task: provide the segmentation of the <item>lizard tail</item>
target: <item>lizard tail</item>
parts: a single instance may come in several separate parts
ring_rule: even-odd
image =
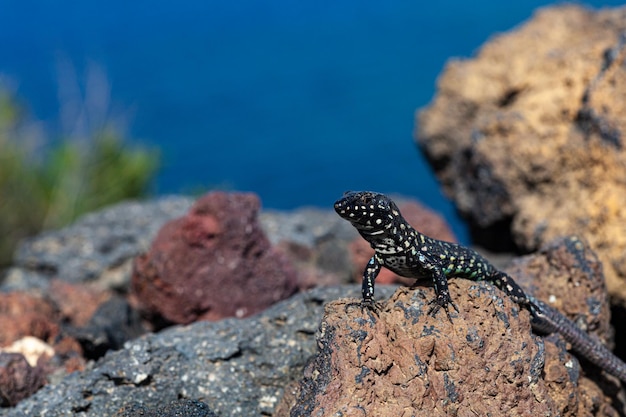
[[[532,324],[533,328],[541,332],[548,333],[556,332],[562,335],[566,341],[572,345],[572,349],[597,366],[620,379],[621,381],[626,382],[626,364],[618,358],[605,346],[600,341],[593,339],[590,335],[583,331],[574,323],[557,310],[538,300],[533,297],[529,297],[531,302]]]

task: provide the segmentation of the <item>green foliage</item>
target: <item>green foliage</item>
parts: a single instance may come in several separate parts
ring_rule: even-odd
[[[34,145],[36,141],[24,134],[23,126],[25,122],[23,113],[10,95],[0,90],[0,267],[7,265],[17,242],[21,239],[47,229],[60,227],[69,223],[82,214],[121,200],[144,196],[157,169],[159,157],[157,151],[138,148],[130,149],[121,134],[110,127],[90,133],[88,138],[76,139],[64,139],[46,147]]]

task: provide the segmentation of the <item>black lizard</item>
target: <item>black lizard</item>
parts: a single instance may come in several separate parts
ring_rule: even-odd
[[[458,311],[450,297],[447,280],[452,277],[456,277],[490,282],[503,291],[517,303],[531,312],[533,328],[545,333],[559,332],[571,345],[573,349],[591,362],[626,382],[626,365],[601,343],[593,339],[558,311],[524,292],[510,276],[496,268],[477,252],[461,245],[437,240],[424,235],[415,229],[404,219],[395,203],[384,194],[365,191],[363,192],[347,192],[334,205],[335,211],[354,226],[362,237],[371,245],[375,252],[366,267],[363,275],[362,292],[364,306],[374,307],[374,289],[376,277],[383,266],[401,276],[418,279],[429,278],[433,279],[436,296],[430,314],[435,314],[442,306],[447,313],[449,304]]]

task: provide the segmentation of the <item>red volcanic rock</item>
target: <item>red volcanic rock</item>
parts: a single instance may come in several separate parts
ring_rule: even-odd
[[[296,290],[296,279],[295,272],[284,256],[272,248],[256,219],[260,205],[258,197],[253,194],[214,192],[206,195],[197,201],[186,216],[167,223],[159,232],[148,253],[135,258],[132,282],[132,290],[141,308],[154,318],[161,318],[174,323],[187,323],[197,320],[216,320],[230,316],[244,317],[260,311],[272,304],[293,294]]]
[[[58,367],[63,367],[68,372],[84,368],[85,361],[82,357],[82,349],[76,340],[61,331],[61,321],[67,318],[60,312],[63,308],[56,305],[53,301],[34,295],[18,291],[0,294],[0,348],[8,348],[17,341],[29,336],[39,339],[53,348],[56,359],[52,362],[56,364],[49,367],[38,369],[44,374],[51,372]],[[88,310],[93,307],[86,305],[84,309]],[[15,362],[12,358],[11,363],[13,367]],[[0,391],[7,386],[3,385]],[[57,300],[62,304],[63,300]],[[12,396],[12,392],[6,394]]]
[[[60,332],[59,326],[57,320],[58,315],[55,308],[47,301],[40,297],[28,294],[24,292],[12,292],[10,293],[0,293],[0,337],[0,347],[7,346],[19,339],[25,336],[33,336],[49,343],[53,342]]]
[[[414,201],[407,201],[398,203],[399,208],[403,216],[411,225],[422,233],[430,237],[445,241],[456,242],[456,238],[443,218],[433,211]],[[354,267],[354,281],[361,282],[363,272],[370,258],[374,255],[374,251],[366,241],[359,236],[349,246],[349,248]],[[398,276],[384,267],[377,277],[376,282],[381,284],[402,283],[409,285],[413,284],[415,280]]]
[[[18,353],[8,353],[0,352],[0,407],[14,406],[23,399],[28,397],[44,385],[45,379],[43,370],[39,367],[31,367],[23,355]]]

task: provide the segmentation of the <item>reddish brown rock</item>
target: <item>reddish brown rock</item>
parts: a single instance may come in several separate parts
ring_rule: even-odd
[[[456,238],[450,228],[442,217],[435,212],[414,201],[400,201],[399,206],[404,218],[415,228],[426,235],[434,238],[451,242],[456,242]],[[375,252],[368,243],[359,236],[349,246],[350,254],[354,267],[354,272],[353,279],[357,282],[361,282],[363,272],[368,262]],[[414,280],[401,277],[388,270],[383,268],[375,281],[382,284],[401,283],[407,285],[411,285]]]
[[[147,313],[174,323],[187,323],[197,320],[215,320],[230,316],[244,317],[260,311],[279,300],[284,299],[296,291],[296,277],[293,269],[281,253],[272,248],[256,220],[260,204],[258,197],[252,194],[212,192],[197,201],[186,216],[167,223],[160,231],[147,254],[136,258],[132,280],[132,291],[142,309]]]
[[[587,239],[603,261],[610,293],[626,304],[626,164],[626,50],[623,35],[626,29],[626,15],[623,8],[594,11],[570,5],[540,10],[527,22],[508,33],[495,37],[483,46],[474,59],[449,61],[438,82],[438,91],[430,105],[419,113],[417,138],[447,192],[473,224],[476,239],[496,250],[503,244],[494,238],[503,238],[529,251],[558,237],[574,233]]]
[[[85,363],[79,343],[73,338],[63,333],[61,326],[62,315],[56,305],[49,300],[36,295],[23,292],[12,292],[8,293],[0,293],[0,345],[0,349],[11,350],[13,343],[33,337],[38,339],[53,347],[52,358],[49,352],[39,358],[38,367],[31,370],[23,367],[13,358],[9,363],[25,378],[35,377],[40,374],[44,376],[59,369],[69,372],[84,369]],[[29,391],[27,386],[21,387],[20,382],[9,380],[18,385],[13,385],[17,392],[8,391],[3,394],[10,398],[23,398],[24,393],[33,391]],[[25,384],[33,381],[24,379]],[[4,385],[1,389],[7,389],[8,385]],[[88,311],[91,306],[85,306]]]
[[[509,267],[505,269],[520,285],[528,290],[535,296],[559,310],[585,330],[611,347],[613,331],[611,330],[609,300],[602,264],[587,242],[577,237],[566,237],[545,244],[535,253],[531,255],[515,258]]]
[[[26,360],[23,355],[16,353],[8,353],[0,352],[0,407],[14,406],[23,399],[30,396],[45,384],[45,379],[44,372],[38,367],[31,367]]]
[[[461,312],[448,321],[442,310],[440,318],[427,315],[434,292],[431,288],[415,290],[401,288],[388,300],[384,302],[378,316],[358,308],[346,307],[353,299],[328,303],[321,327],[320,353],[306,370],[298,402],[291,412],[291,416],[315,416],[358,415],[387,416],[485,415],[556,415],[556,407],[541,376],[542,360],[541,345],[531,331],[528,314],[497,291],[493,287],[464,280],[455,280],[450,285],[451,294]],[[498,314],[509,320],[497,320]]]
[[[291,416],[374,415],[432,416],[437,415],[502,415],[619,416],[619,382],[583,361],[583,369],[576,357],[566,351],[566,344],[559,334],[541,338],[531,333],[528,310],[522,310],[503,293],[488,283],[453,278],[449,283],[452,298],[460,310],[450,312],[451,321],[441,312],[434,318],[427,313],[435,296],[433,288],[400,289],[388,300],[382,301],[379,313],[375,314],[357,307],[347,307],[355,300],[338,300],[327,305],[319,339],[319,352],[307,368],[296,394],[297,399],[291,410]],[[602,340],[610,340],[609,312],[601,265],[592,250],[579,239],[567,238],[545,245],[539,253],[518,259],[508,271],[541,299],[564,311],[567,316]]]
[[[58,313],[55,308],[51,303],[40,297],[23,292],[12,292],[10,293],[0,293],[0,337],[0,347],[7,346],[19,339],[25,336],[33,336],[53,345],[54,339],[60,334],[60,329],[58,323]]]
[[[613,346],[613,331],[610,325],[610,316],[609,299],[605,282],[602,265],[595,253],[585,241],[575,237],[566,237],[544,244],[537,253],[515,259],[506,270],[521,285],[534,295],[559,310],[581,328],[609,347]],[[619,403],[615,394],[619,389],[619,383],[615,378],[605,375],[596,367],[587,364],[576,382],[565,376],[565,372],[571,372],[572,368],[564,368],[562,355],[563,341],[560,336],[555,335],[545,339],[546,353],[546,363],[544,367],[544,379],[550,388],[550,396],[556,400],[562,416],[605,415],[618,415],[613,407],[617,408]],[[598,410],[595,415],[589,410]]]

